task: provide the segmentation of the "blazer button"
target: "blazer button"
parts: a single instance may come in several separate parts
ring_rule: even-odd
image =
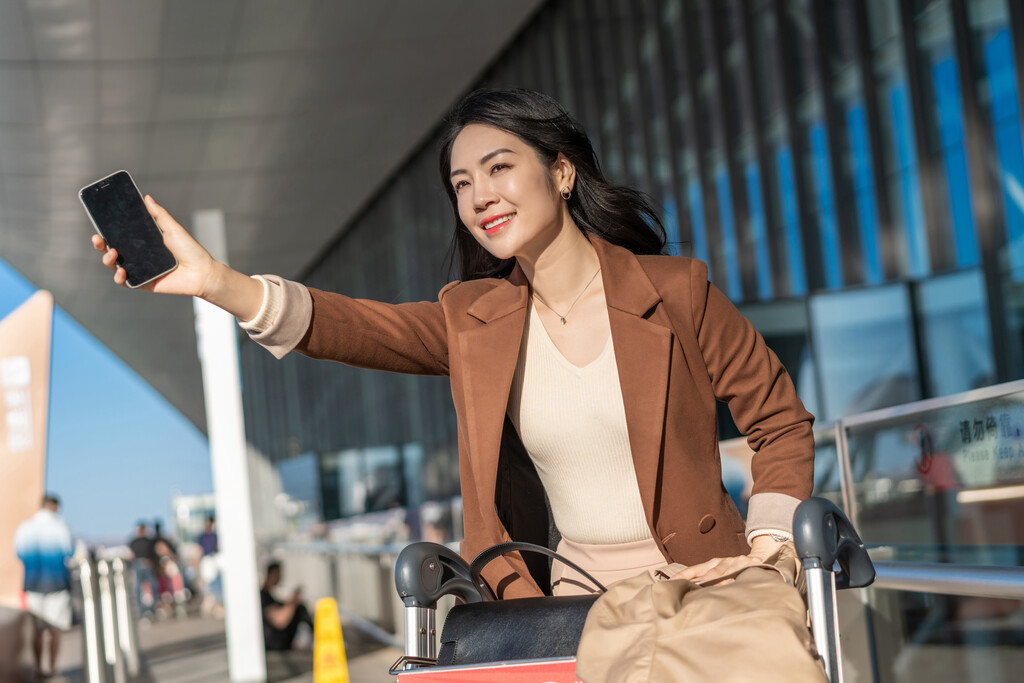
[[[702,534],[706,534],[714,528],[716,521],[714,517],[710,515],[706,515],[702,517],[698,525],[698,531]]]

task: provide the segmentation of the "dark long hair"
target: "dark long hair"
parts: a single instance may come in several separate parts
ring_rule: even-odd
[[[604,176],[591,143],[581,125],[554,99],[541,93],[523,89],[494,91],[480,90],[469,95],[458,104],[449,115],[440,153],[440,174],[451,204],[455,220],[455,230],[449,254],[451,266],[458,262],[460,279],[467,280],[488,277],[506,277],[514,268],[515,258],[500,260],[481,247],[459,217],[457,198],[450,180],[452,147],[459,132],[470,124],[490,125],[515,135],[533,148],[547,167],[552,168],[560,152],[576,166],[576,180],[568,205],[570,215],[585,234],[591,233],[637,254],[660,254],[664,252],[666,241],[665,231],[647,196],[633,189],[609,183]]]

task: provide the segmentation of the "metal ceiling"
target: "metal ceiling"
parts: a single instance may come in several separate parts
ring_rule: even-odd
[[[116,289],[88,243],[92,229],[76,197],[78,188],[121,167],[186,225],[195,210],[217,208],[225,210],[231,264],[244,272],[271,272],[293,277],[320,251],[507,44],[542,1],[443,0],[1,0],[0,5],[0,257],[39,287],[52,291],[55,302],[145,378],[201,430],[206,426],[190,301]]]

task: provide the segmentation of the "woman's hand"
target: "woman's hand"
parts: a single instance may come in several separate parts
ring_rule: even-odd
[[[259,312],[263,296],[262,285],[257,281],[229,268],[217,261],[162,207],[148,194],[144,199],[148,210],[163,233],[164,243],[178,261],[178,266],[171,272],[144,285],[140,289],[158,293],[183,295],[200,297],[220,307],[244,321],[252,319]],[[98,234],[92,236],[92,242],[97,251],[103,252],[102,263],[114,272],[114,283],[126,287],[126,271],[115,263],[118,256],[116,249],[107,247],[105,240]]]
[[[209,253],[162,207],[148,194],[145,198],[146,207],[163,233],[164,243],[178,261],[178,267],[169,273],[140,287],[145,290],[160,293],[196,296],[202,296],[208,288],[208,281],[216,263]],[[116,264],[118,254],[116,249],[107,247],[106,241],[99,234],[92,235],[92,243],[97,250],[103,252],[102,263],[114,272],[114,283],[127,287],[126,283],[127,275],[124,269]]]
[[[782,542],[776,541],[769,535],[760,535],[753,538],[751,552],[747,555],[722,558],[715,558],[699,564],[690,566],[672,577],[684,579],[703,584],[714,580],[722,576],[740,571],[746,568],[762,564],[778,550]],[[731,582],[735,580],[731,578],[722,581],[719,585]]]

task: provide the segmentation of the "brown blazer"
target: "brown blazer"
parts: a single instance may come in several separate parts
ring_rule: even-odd
[[[775,492],[802,499],[811,494],[813,465],[812,416],[804,409],[782,364],[756,331],[719,290],[708,283],[705,264],[687,257],[639,256],[591,236],[600,261],[631,449],[645,514],[653,536],[668,561],[690,565],[715,557],[748,553],[743,521],[722,485],[717,436],[716,399],[725,401],[756,454],[753,460],[754,494]],[[449,375],[457,420],[465,534],[461,554],[469,560],[488,546],[512,539],[548,544],[548,512],[540,482],[513,427],[505,414],[528,308],[528,284],[518,267],[509,278],[453,282],[440,291],[438,301],[392,305],[311,290],[313,312],[310,326],[296,349],[312,357],[330,359],[361,367],[416,374]],[[517,552],[492,562],[484,576],[501,598],[526,597],[547,593],[547,561],[526,563]]]

